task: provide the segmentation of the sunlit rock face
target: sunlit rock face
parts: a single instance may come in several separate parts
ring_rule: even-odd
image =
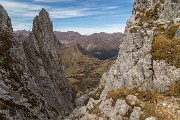
[[[150,119],[154,120],[163,119],[180,119],[179,109],[180,107],[178,102],[179,98],[180,72],[180,58],[179,39],[180,20],[179,22],[180,14],[180,0],[135,0],[132,15],[128,21],[125,29],[123,41],[119,48],[119,53],[114,65],[110,69],[108,72],[103,75],[99,88],[96,89],[93,94],[89,94],[90,98],[88,104],[75,110],[72,114],[64,119],[67,120],[74,118],[82,120],[88,119],[101,120],[129,120]],[[173,94],[169,93],[169,91],[173,91]],[[166,45],[170,41],[172,42]]]
[[[149,90],[154,89],[162,92],[167,90],[172,81],[172,79],[176,81],[180,79],[180,69],[171,65],[167,63],[162,60],[156,62],[152,57],[151,51],[152,49],[152,42],[155,36],[159,34],[157,30],[161,27],[164,31],[162,29],[162,35],[166,28],[167,29],[174,24],[178,24],[178,20],[180,17],[180,1],[176,0],[150,0],[146,1],[142,0],[135,0],[134,6],[133,13],[131,17],[127,23],[124,40],[120,47],[119,54],[115,64],[111,68],[111,70],[103,75],[102,84],[104,84],[106,89],[112,89],[122,87],[133,88],[137,88],[141,90]],[[177,34],[179,33],[177,29]]]
[[[52,31],[52,24],[49,17],[47,12],[43,8],[39,16],[35,18],[34,23],[33,31],[29,37],[24,43],[18,42],[14,38],[12,34],[13,30],[12,29],[11,21],[5,9],[0,4],[0,119],[28,120],[31,119],[39,119],[43,120],[56,119],[60,115],[66,115],[71,112],[74,106],[73,103],[73,93],[66,80],[64,77],[63,68],[59,54],[58,55],[60,44],[56,40]],[[44,36],[45,33],[48,36]]]

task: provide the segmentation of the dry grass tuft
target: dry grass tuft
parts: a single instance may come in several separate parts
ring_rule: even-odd
[[[126,98],[127,95],[131,94],[137,96],[138,100],[136,104],[132,105],[129,104],[131,107],[130,111],[125,115],[128,117],[129,117],[132,112],[132,108],[137,107],[141,107],[143,114],[141,114],[140,119],[141,120],[143,120],[148,117],[153,116],[157,119],[160,120],[168,120],[173,118],[178,118],[178,113],[175,113],[177,112],[172,109],[174,108],[169,108],[166,106],[162,106],[164,105],[160,103],[163,101],[166,101],[167,98],[171,98],[169,96],[169,94],[174,95],[179,94],[179,89],[180,84],[175,84],[177,85],[172,85],[172,89],[170,86],[170,93],[163,93],[161,94],[155,91],[150,91],[144,92],[146,91],[141,91],[134,89],[121,88],[113,90],[108,92],[108,97],[111,98],[116,102],[117,99],[125,99],[128,104],[128,101]],[[167,104],[168,106],[168,103]]]
[[[156,102],[155,103],[159,100],[163,99],[164,97],[164,96],[157,92],[153,91],[140,91],[135,89],[119,88],[120,89],[116,89],[108,92],[108,96],[106,97],[111,98],[115,101],[118,99],[126,98],[126,96],[132,94],[132,95],[136,95],[137,96],[139,100],[152,102]]]
[[[180,81],[176,81],[174,82],[170,85],[168,90],[163,94],[166,94],[168,96],[172,96],[180,98]]]
[[[164,35],[158,35],[158,36],[154,38],[152,45],[152,58],[155,60],[165,60],[166,62],[175,66],[178,68],[180,67],[180,38],[176,38],[172,39],[169,38]]]
[[[102,88],[99,88],[92,94],[89,96],[95,100],[99,100],[100,99],[100,95],[104,89],[104,87],[100,87]]]
[[[174,24],[168,27],[168,28],[165,32],[166,37],[170,38],[168,39],[173,39],[173,37],[174,37],[177,30],[180,26],[180,23],[176,24]]]
[[[140,117],[140,120],[143,120],[148,117],[153,116],[159,120],[168,120],[173,118],[173,115],[168,113],[170,112],[166,109],[168,108],[166,108],[161,105],[154,104],[150,103],[146,103],[142,108],[143,108],[143,113]]]
[[[132,33],[137,33],[138,32],[137,28],[133,27],[135,28],[131,28],[130,31]]]

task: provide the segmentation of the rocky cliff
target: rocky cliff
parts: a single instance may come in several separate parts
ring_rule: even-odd
[[[168,31],[171,26],[177,25],[179,28],[179,23],[175,20],[180,18],[179,13],[180,8],[179,1],[167,0],[163,1],[159,0],[151,0],[147,1],[139,0],[135,0],[133,14],[127,23],[125,33],[124,42],[120,45],[120,49],[118,57],[115,64],[111,68],[111,69],[108,73],[104,74],[102,82],[107,82],[111,84],[105,84],[107,89],[109,88],[112,89],[121,87],[136,88],[142,90],[148,90],[153,89],[161,91],[166,91],[171,83],[172,82],[180,80],[180,69],[177,68],[171,65],[170,66],[171,62],[168,64],[164,61],[162,55],[156,60],[153,55],[153,39],[159,35],[163,35],[167,32],[174,32],[172,31]],[[179,54],[175,57],[178,58],[176,62],[179,62]],[[176,52],[179,52],[178,48]],[[160,44],[161,45],[164,43]]]
[[[0,57],[0,119],[11,119],[20,120],[39,119],[43,120],[52,119],[56,119],[60,115],[66,115],[71,112],[74,106],[73,99],[73,92],[71,89],[64,76],[64,70],[59,54],[60,43],[56,39],[52,27],[52,23],[47,12],[43,8],[37,17],[35,17],[33,25],[33,29],[31,34],[28,38],[23,44],[14,39],[12,27],[10,18],[5,10],[1,4],[0,6]]]
[[[87,105],[74,110],[73,114],[64,119],[79,119],[86,120],[84,119],[109,120],[137,120],[141,119],[152,120],[176,120],[180,119],[179,108],[180,110],[179,100],[180,96],[179,92],[180,88],[180,49],[179,47],[180,43],[179,33],[180,25],[180,0],[135,0],[132,15],[127,24],[125,31],[123,41],[119,48],[119,52],[118,57],[115,63],[108,72],[103,75],[99,88],[90,95],[90,99]]]

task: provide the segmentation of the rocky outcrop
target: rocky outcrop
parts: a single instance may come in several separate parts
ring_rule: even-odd
[[[180,73],[179,60],[180,56],[178,53],[180,52],[178,47],[180,38],[176,37],[179,35],[179,27],[180,25],[178,21],[180,17],[180,0],[135,0],[134,5],[133,12],[131,17],[128,21],[125,31],[123,41],[119,48],[119,53],[114,65],[110,69],[108,72],[103,75],[99,88],[96,89],[90,99],[87,105],[75,110],[67,119],[71,119],[71,118],[84,120],[89,118],[96,119],[109,120],[107,119],[117,120],[132,119],[130,120],[149,119],[173,119],[175,120],[180,119],[179,109],[180,107],[178,102],[180,96],[179,93]],[[154,52],[158,46],[162,47],[156,54]],[[173,46],[168,46],[169,44],[164,44],[169,42],[170,40],[173,44]],[[173,47],[166,51],[163,49],[163,45],[166,48]],[[173,91],[173,94],[169,93],[169,91]],[[170,54],[174,54],[173,58]],[[76,117],[80,115],[80,118]],[[79,112],[77,115],[77,110]],[[169,104],[169,107],[166,106]],[[168,40],[165,42],[163,41]],[[167,51],[164,53],[162,52]],[[162,56],[165,55],[166,57]]]
[[[111,69],[108,73],[104,74],[102,81],[105,86],[105,88],[109,89],[113,89],[121,87],[136,88],[144,90],[156,89],[160,91],[166,91],[170,82],[172,82],[172,79],[176,80],[180,80],[180,69],[175,68],[167,63],[163,62],[154,61],[151,54],[152,47],[152,43],[153,39],[156,34],[156,29],[158,25],[162,25],[167,28],[170,26],[169,22],[179,17],[179,1],[173,2],[174,1],[165,0],[164,3],[158,0],[154,1],[150,0],[144,3],[143,0],[136,0],[134,6],[133,15],[129,20],[126,27],[124,41],[120,46],[119,54],[115,64],[111,68]],[[143,14],[142,11],[147,11]],[[163,14],[169,14],[167,15],[161,15]],[[169,15],[172,15],[169,19]],[[171,23],[174,24],[176,23]]]
[[[0,6],[0,69],[0,119],[9,119],[20,120],[39,119],[43,120],[56,119],[60,115],[65,115],[69,113],[73,108],[73,93],[66,80],[64,77],[63,68],[59,54],[58,55],[60,44],[56,40],[52,31],[52,24],[49,17],[47,12],[43,8],[39,16],[35,17],[33,31],[28,40],[24,42],[23,46],[21,42],[17,42],[13,37],[11,21],[7,13],[1,4]]]
[[[38,86],[41,90],[45,99],[49,105],[51,109],[58,113],[62,114],[66,114],[73,109],[73,103],[72,105],[73,100],[72,91],[64,75],[64,69],[60,56],[60,46],[61,46],[59,42],[56,38],[53,32],[52,25],[52,23],[50,19],[48,14],[45,9],[42,9],[38,16],[36,16],[33,22],[33,27],[32,32],[28,38],[28,39],[24,41],[24,47],[25,53],[27,57],[28,63],[28,67],[32,74]]]

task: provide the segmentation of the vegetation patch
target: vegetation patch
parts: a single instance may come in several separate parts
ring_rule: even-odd
[[[158,24],[155,29],[156,33],[159,35],[164,33],[165,29],[163,24]]]
[[[99,108],[99,104],[98,104],[93,107],[95,108],[90,109],[89,112],[91,114],[95,114],[101,116],[100,113],[101,115],[101,110]]]
[[[63,49],[62,50],[61,54],[63,63],[65,66],[65,74],[70,84],[73,88],[75,91],[86,92],[87,90],[91,90],[90,91],[96,87],[98,87],[101,77],[104,72],[108,71],[112,64],[113,64],[114,60],[110,59],[111,60],[100,60],[91,56],[90,57],[88,53],[85,53],[88,51],[81,50],[83,49],[76,45],[69,48]],[[96,52],[100,52],[104,54],[105,55],[105,52],[107,55],[107,51],[104,52],[100,50],[101,51],[93,51]],[[113,51],[109,51],[108,54],[112,52],[113,55]],[[105,56],[104,57],[107,57],[109,56],[109,55]],[[100,55],[102,58],[103,56]]]
[[[163,93],[160,93],[156,91],[140,91],[136,89],[132,89],[122,88],[112,90],[108,92],[108,98],[112,98],[114,103],[115,101],[116,103],[117,99],[124,99],[129,106],[130,104],[130,108],[129,110],[125,116],[129,118],[129,117],[132,112],[134,107],[139,107],[142,109],[143,113],[143,114],[140,115],[140,120],[143,120],[148,117],[153,116],[159,120],[168,120],[174,118],[178,118],[178,113],[172,109],[171,108],[167,108],[167,106],[163,106],[160,101],[162,101],[171,98],[171,96],[174,96],[178,98],[180,97],[180,92],[179,94],[180,88],[180,82],[176,82],[169,87],[169,90]],[[134,105],[131,105],[128,100],[127,97],[127,95],[135,95],[138,99]],[[177,101],[173,101],[177,104],[178,104]]]
[[[165,60],[166,62],[175,66],[178,68],[180,67],[180,38],[176,38],[172,39],[169,38],[165,35],[157,35],[159,36],[155,37],[152,43],[152,49],[151,51],[153,60]]]
[[[130,31],[132,33],[137,33],[138,32],[137,28],[133,27],[135,28],[131,28]]]
[[[169,89],[164,93],[168,96],[173,96],[179,98],[180,98],[180,81],[174,81],[169,87]]]
[[[160,0],[160,3],[163,4],[165,3],[165,0]]]
[[[95,100],[99,100],[100,99],[100,95],[104,89],[104,87],[100,87],[102,88],[99,88],[92,94],[89,96]]]
[[[158,18],[157,12],[159,12],[155,9],[149,9],[151,10],[147,10],[146,13],[146,17],[157,20]]]
[[[111,98],[115,101],[117,101],[117,99],[124,99],[128,96],[126,95],[136,95],[138,99],[145,101],[156,102],[159,100],[164,98],[164,96],[157,92],[153,91],[140,91],[136,89],[118,88],[120,89],[114,89],[116,90],[109,91],[107,97],[110,98]]]
[[[168,109],[164,107],[164,106],[151,103],[145,103],[143,107],[142,106],[143,114],[141,114],[140,119],[141,120],[145,120],[145,118],[152,116],[157,118],[159,120],[168,120],[173,118],[173,115],[169,113],[170,112],[165,109]]]
[[[170,38],[168,39],[173,39],[174,35],[175,37],[176,32],[180,26],[180,23],[176,24],[169,26],[167,30],[165,32],[166,37]]]

